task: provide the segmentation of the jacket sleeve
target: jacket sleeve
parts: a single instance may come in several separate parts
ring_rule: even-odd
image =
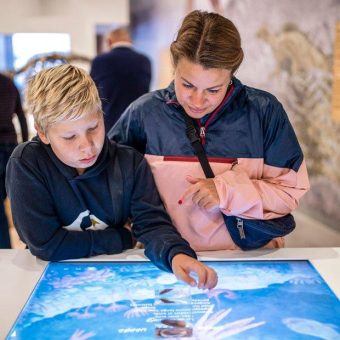
[[[63,228],[57,212],[54,200],[45,182],[45,178],[41,174],[38,167],[34,167],[18,157],[12,156],[8,164],[8,169],[6,175],[6,186],[11,205],[14,224],[20,237],[27,245],[32,254],[44,260],[56,261],[75,258],[87,257],[102,254],[111,254],[118,253],[128,248],[132,248],[132,238],[130,232],[124,228],[117,229],[111,228],[107,228],[104,230],[70,231]]]
[[[133,227],[134,233],[137,239],[145,245],[145,255],[157,266],[162,270],[171,271],[171,262],[173,257],[179,253],[183,253],[196,259],[195,251],[189,246],[187,241],[183,239],[177,230],[172,224],[170,219],[162,203],[155,185],[151,171],[145,159],[143,157],[136,169],[134,177],[134,186],[131,203],[131,211],[133,222]]]
[[[231,169],[215,177],[214,182],[216,186],[220,200],[220,209],[224,214],[257,219],[268,219],[280,217],[289,213],[297,207],[299,203],[299,199],[309,190],[309,183],[307,171],[302,151],[290,122],[280,103],[276,102],[272,108],[276,113],[271,112],[263,121],[264,137],[263,139],[264,155],[261,168],[256,175],[250,171],[247,163],[255,160],[239,160],[239,164],[235,166]]]
[[[137,102],[131,103],[121,116],[114,126],[109,130],[107,134],[110,139],[115,141],[120,144],[128,145],[134,148],[140,152],[140,153],[145,154],[146,138],[143,125],[142,112],[138,109],[137,104],[141,99],[137,99]]]

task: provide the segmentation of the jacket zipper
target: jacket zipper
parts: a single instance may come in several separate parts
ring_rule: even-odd
[[[217,113],[221,108],[230,96],[232,94],[234,87],[233,83],[230,88],[226,94],[223,100],[219,105],[210,115],[205,124],[206,125],[202,125],[200,119],[196,119],[197,123],[199,127],[200,135],[200,141],[202,145],[205,145],[206,141],[206,131],[208,126],[211,121],[216,115]]]
[[[205,143],[205,126],[200,126],[200,141],[203,146]]]
[[[246,238],[244,230],[243,221],[242,219],[238,218],[236,218],[237,222],[237,228],[239,232],[240,236],[241,239],[245,239]]]

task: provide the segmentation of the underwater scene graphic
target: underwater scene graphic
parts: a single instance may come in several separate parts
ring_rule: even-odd
[[[151,262],[77,262],[49,263],[6,339],[69,339],[74,340],[97,339],[193,339],[198,340],[221,339],[340,339],[340,302],[309,261],[208,261],[207,264],[217,271],[219,279],[217,287],[211,290],[202,290],[190,287],[178,281],[174,275],[159,270]]]

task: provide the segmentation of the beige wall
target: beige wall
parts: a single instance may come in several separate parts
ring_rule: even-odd
[[[69,33],[71,37],[72,53],[81,54],[92,58],[96,54],[95,27],[96,24],[108,24],[113,23],[122,24],[127,24],[129,20],[129,4],[128,0],[9,0],[0,0],[0,33],[34,32],[35,33]]]

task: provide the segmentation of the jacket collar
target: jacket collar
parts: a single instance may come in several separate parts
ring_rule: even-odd
[[[164,93],[163,98],[165,101],[169,106],[173,106],[177,108],[182,108],[180,104],[178,102],[175,91],[174,81],[173,80],[165,90]],[[219,111],[222,111],[233,101],[243,88],[245,86],[235,77],[232,78],[234,87],[233,92],[231,95],[219,109]]]
[[[133,46],[131,42],[119,41],[121,42],[118,42],[114,43],[110,46],[111,50],[117,48],[133,48]]]
[[[38,136],[33,139],[39,141],[51,160],[59,171],[69,180],[74,179],[85,179],[90,178],[96,176],[104,170],[105,170],[110,159],[110,142],[107,137],[105,137],[104,144],[101,152],[95,164],[85,170],[85,172],[81,175],[79,175],[75,168],[69,166],[60,161],[58,157],[54,153],[50,145],[47,145],[42,142]]]

